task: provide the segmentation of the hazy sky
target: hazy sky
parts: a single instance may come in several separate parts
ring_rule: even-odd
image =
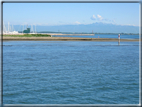
[[[139,26],[139,3],[4,3],[3,6],[3,19],[4,23],[10,22],[10,24],[15,24],[13,25],[20,24],[26,24],[47,25],[61,25],[88,24],[94,23],[96,22],[111,23],[119,25],[130,25]]]

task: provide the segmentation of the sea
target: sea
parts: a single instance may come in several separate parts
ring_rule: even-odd
[[[3,41],[3,104],[139,104],[139,42],[120,42],[120,44],[117,42],[107,42],[85,41]],[[125,37],[120,36],[123,38],[136,39],[140,37],[137,35],[124,35]],[[106,35],[107,38],[111,38],[111,35]],[[98,36],[103,38],[103,34]]]

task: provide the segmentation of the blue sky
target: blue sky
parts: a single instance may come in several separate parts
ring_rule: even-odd
[[[128,25],[139,26],[139,3],[4,3],[3,6],[3,17],[4,23],[11,22],[9,23],[14,25],[21,24],[26,24],[47,25],[68,25],[87,24],[91,24],[97,22],[110,23],[120,25]]]

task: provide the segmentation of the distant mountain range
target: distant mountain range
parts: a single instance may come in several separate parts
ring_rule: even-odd
[[[139,27],[137,26],[121,25],[110,24],[102,23],[92,23],[94,24],[90,24],[84,25],[85,24],[73,25],[65,25],[51,26],[47,26],[37,25],[36,27],[36,31],[39,32],[70,32],[74,33],[72,32],[77,33],[93,33],[91,32],[96,33],[139,33]],[[14,25],[15,30],[19,31],[23,30],[23,25]],[[27,24],[26,26],[25,24],[25,30],[26,28]],[[34,26],[33,29],[35,29]],[[30,27],[32,26],[27,26]]]

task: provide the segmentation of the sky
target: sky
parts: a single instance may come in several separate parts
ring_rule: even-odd
[[[4,3],[3,6],[3,20],[6,25],[9,21],[9,23],[15,25],[29,24],[30,26],[31,24],[38,25],[44,25],[48,26],[61,25],[73,25],[86,24],[90,24],[98,22],[106,23],[110,23],[118,25],[126,25],[139,26],[140,23],[139,18],[139,8],[140,4],[138,3]]]

